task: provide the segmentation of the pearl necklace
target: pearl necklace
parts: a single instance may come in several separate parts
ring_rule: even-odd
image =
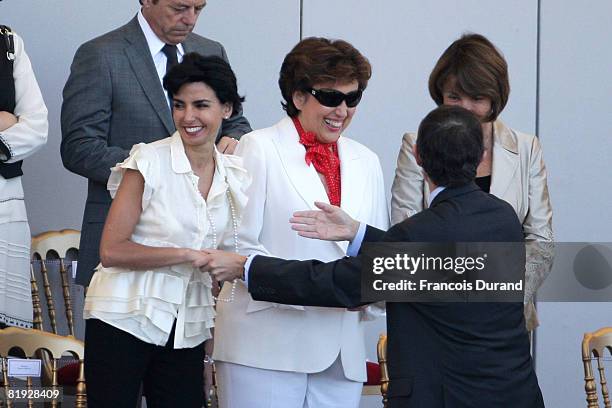
[[[230,207],[232,222],[234,242],[234,249],[237,254],[239,252],[238,243],[238,232],[237,234],[238,225],[234,203],[228,186],[226,190],[226,193]],[[215,224],[209,211],[208,212],[208,205],[206,209],[207,218],[211,228],[212,236],[212,247],[217,250],[217,232]],[[237,278],[232,281],[230,296],[229,298],[212,297],[216,302],[225,302],[229,303],[233,301],[235,297],[235,293],[237,284]],[[225,181],[227,182],[227,178]]]

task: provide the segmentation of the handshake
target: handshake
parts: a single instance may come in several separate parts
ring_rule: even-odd
[[[296,231],[301,236],[313,239],[332,241],[352,241],[356,235],[359,228],[359,222],[355,220],[338,207],[322,202],[315,202],[315,206],[320,210],[297,211],[289,221],[292,229]],[[198,268],[202,271],[210,273],[211,277],[217,282],[230,281],[237,279],[244,279],[247,257],[236,253],[213,249],[204,249],[202,250],[191,250],[190,261],[194,267]]]

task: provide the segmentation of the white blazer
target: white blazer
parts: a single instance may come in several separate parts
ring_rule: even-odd
[[[214,359],[264,369],[310,373],[323,371],[333,363],[340,353],[345,376],[353,381],[365,381],[365,351],[363,335],[363,312],[352,312],[345,309],[279,305],[274,303],[254,301],[243,284],[239,282],[233,303],[218,303],[215,336]],[[252,177],[252,183],[247,191],[249,200],[242,218],[239,236],[242,254],[267,254],[288,259],[318,259],[322,261],[331,261],[345,256],[347,242],[332,242],[303,238],[290,228],[289,219],[296,210],[315,209],[314,201],[330,202],[316,170],[305,163],[305,149],[299,142],[299,136],[291,119],[287,117],[272,127],[251,132],[241,138],[236,154],[243,157],[243,164]],[[341,207],[354,218],[383,229],[388,228],[388,213],[381,167],[377,156],[366,147],[342,135],[338,141],[338,149],[341,162]],[[230,296],[227,284],[221,294],[222,299]]]

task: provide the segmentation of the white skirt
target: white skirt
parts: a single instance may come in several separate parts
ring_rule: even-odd
[[[28,328],[32,328],[33,313],[30,277],[30,245],[31,239],[29,226],[27,221],[0,223],[0,323],[7,325]]]

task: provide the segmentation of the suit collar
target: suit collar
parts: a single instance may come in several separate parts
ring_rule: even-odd
[[[439,204],[449,199],[481,189],[473,182],[460,186],[456,187],[447,187],[436,196],[432,202],[430,207],[434,207]]]
[[[506,150],[513,153],[518,154],[518,143],[516,135],[499,119],[493,122],[494,142],[502,147]]]
[[[305,148],[299,142],[299,136],[291,119],[287,116],[275,126],[276,131],[272,139],[283,167],[292,185],[301,197],[308,208],[315,210],[314,201],[329,203],[328,197],[320,178],[313,165],[307,165],[305,161]],[[338,152],[341,164],[340,172],[341,176],[341,207],[355,218],[359,214],[362,206],[362,200],[355,196],[355,190],[367,176],[358,151],[354,146],[352,141],[342,136],[338,139]],[[340,241],[340,245],[344,250],[347,244]]]
[[[310,208],[315,209],[313,201],[321,201],[329,203],[328,197],[317,173],[313,165],[307,165],[305,161],[305,148],[299,142],[299,136],[291,119],[287,117],[280,121],[276,126],[277,131],[273,139],[275,145],[279,151],[279,157],[288,176],[295,188]],[[353,203],[359,200],[348,199],[347,195],[351,195],[352,186],[360,185],[363,170],[359,164],[359,154],[345,137],[341,136],[337,143],[339,156],[341,164],[341,205],[345,209],[345,204]]]
[[[147,98],[160,118],[168,134],[173,133],[175,129],[170,110],[166,99],[166,95],[162,88],[158,78],[157,72],[151,55],[147,41],[138,21],[137,15],[125,26],[125,39],[129,44],[124,50],[134,73]]]
[[[137,15],[139,26],[145,37],[149,50],[153,59],[158,53],[160,53],[165,44],[154,32],[153,30],[140,10]],[[179,62],[184,54],[184,50],[182,44],[178,43],[177,46]]]
[[[179,44],[178,46],[183,48],[183,52],[186,53],[193,52],[195,51],[197,47],[196,43],[194,39],[194,36],[191,32],[186,38],[183,43]]]
[[[500,120],[496,120],[493,124],[494,134],[494,140],[492,164],[492,175],[490,192],[498,197],[503,197],[511,184],[519,167],[518,144],[516,134]]]
[[[280,160],[286,173],[294,188],[299,194],[310,209],[316,209],[313,202],[318,201],[329,203],[327,195],[316,171],[312,165],[307,165],[305,161],[305,148],[299,142],[299,136],[291,119],[287,116],[276,125],[276,133],[272,139],[278,151]]]

